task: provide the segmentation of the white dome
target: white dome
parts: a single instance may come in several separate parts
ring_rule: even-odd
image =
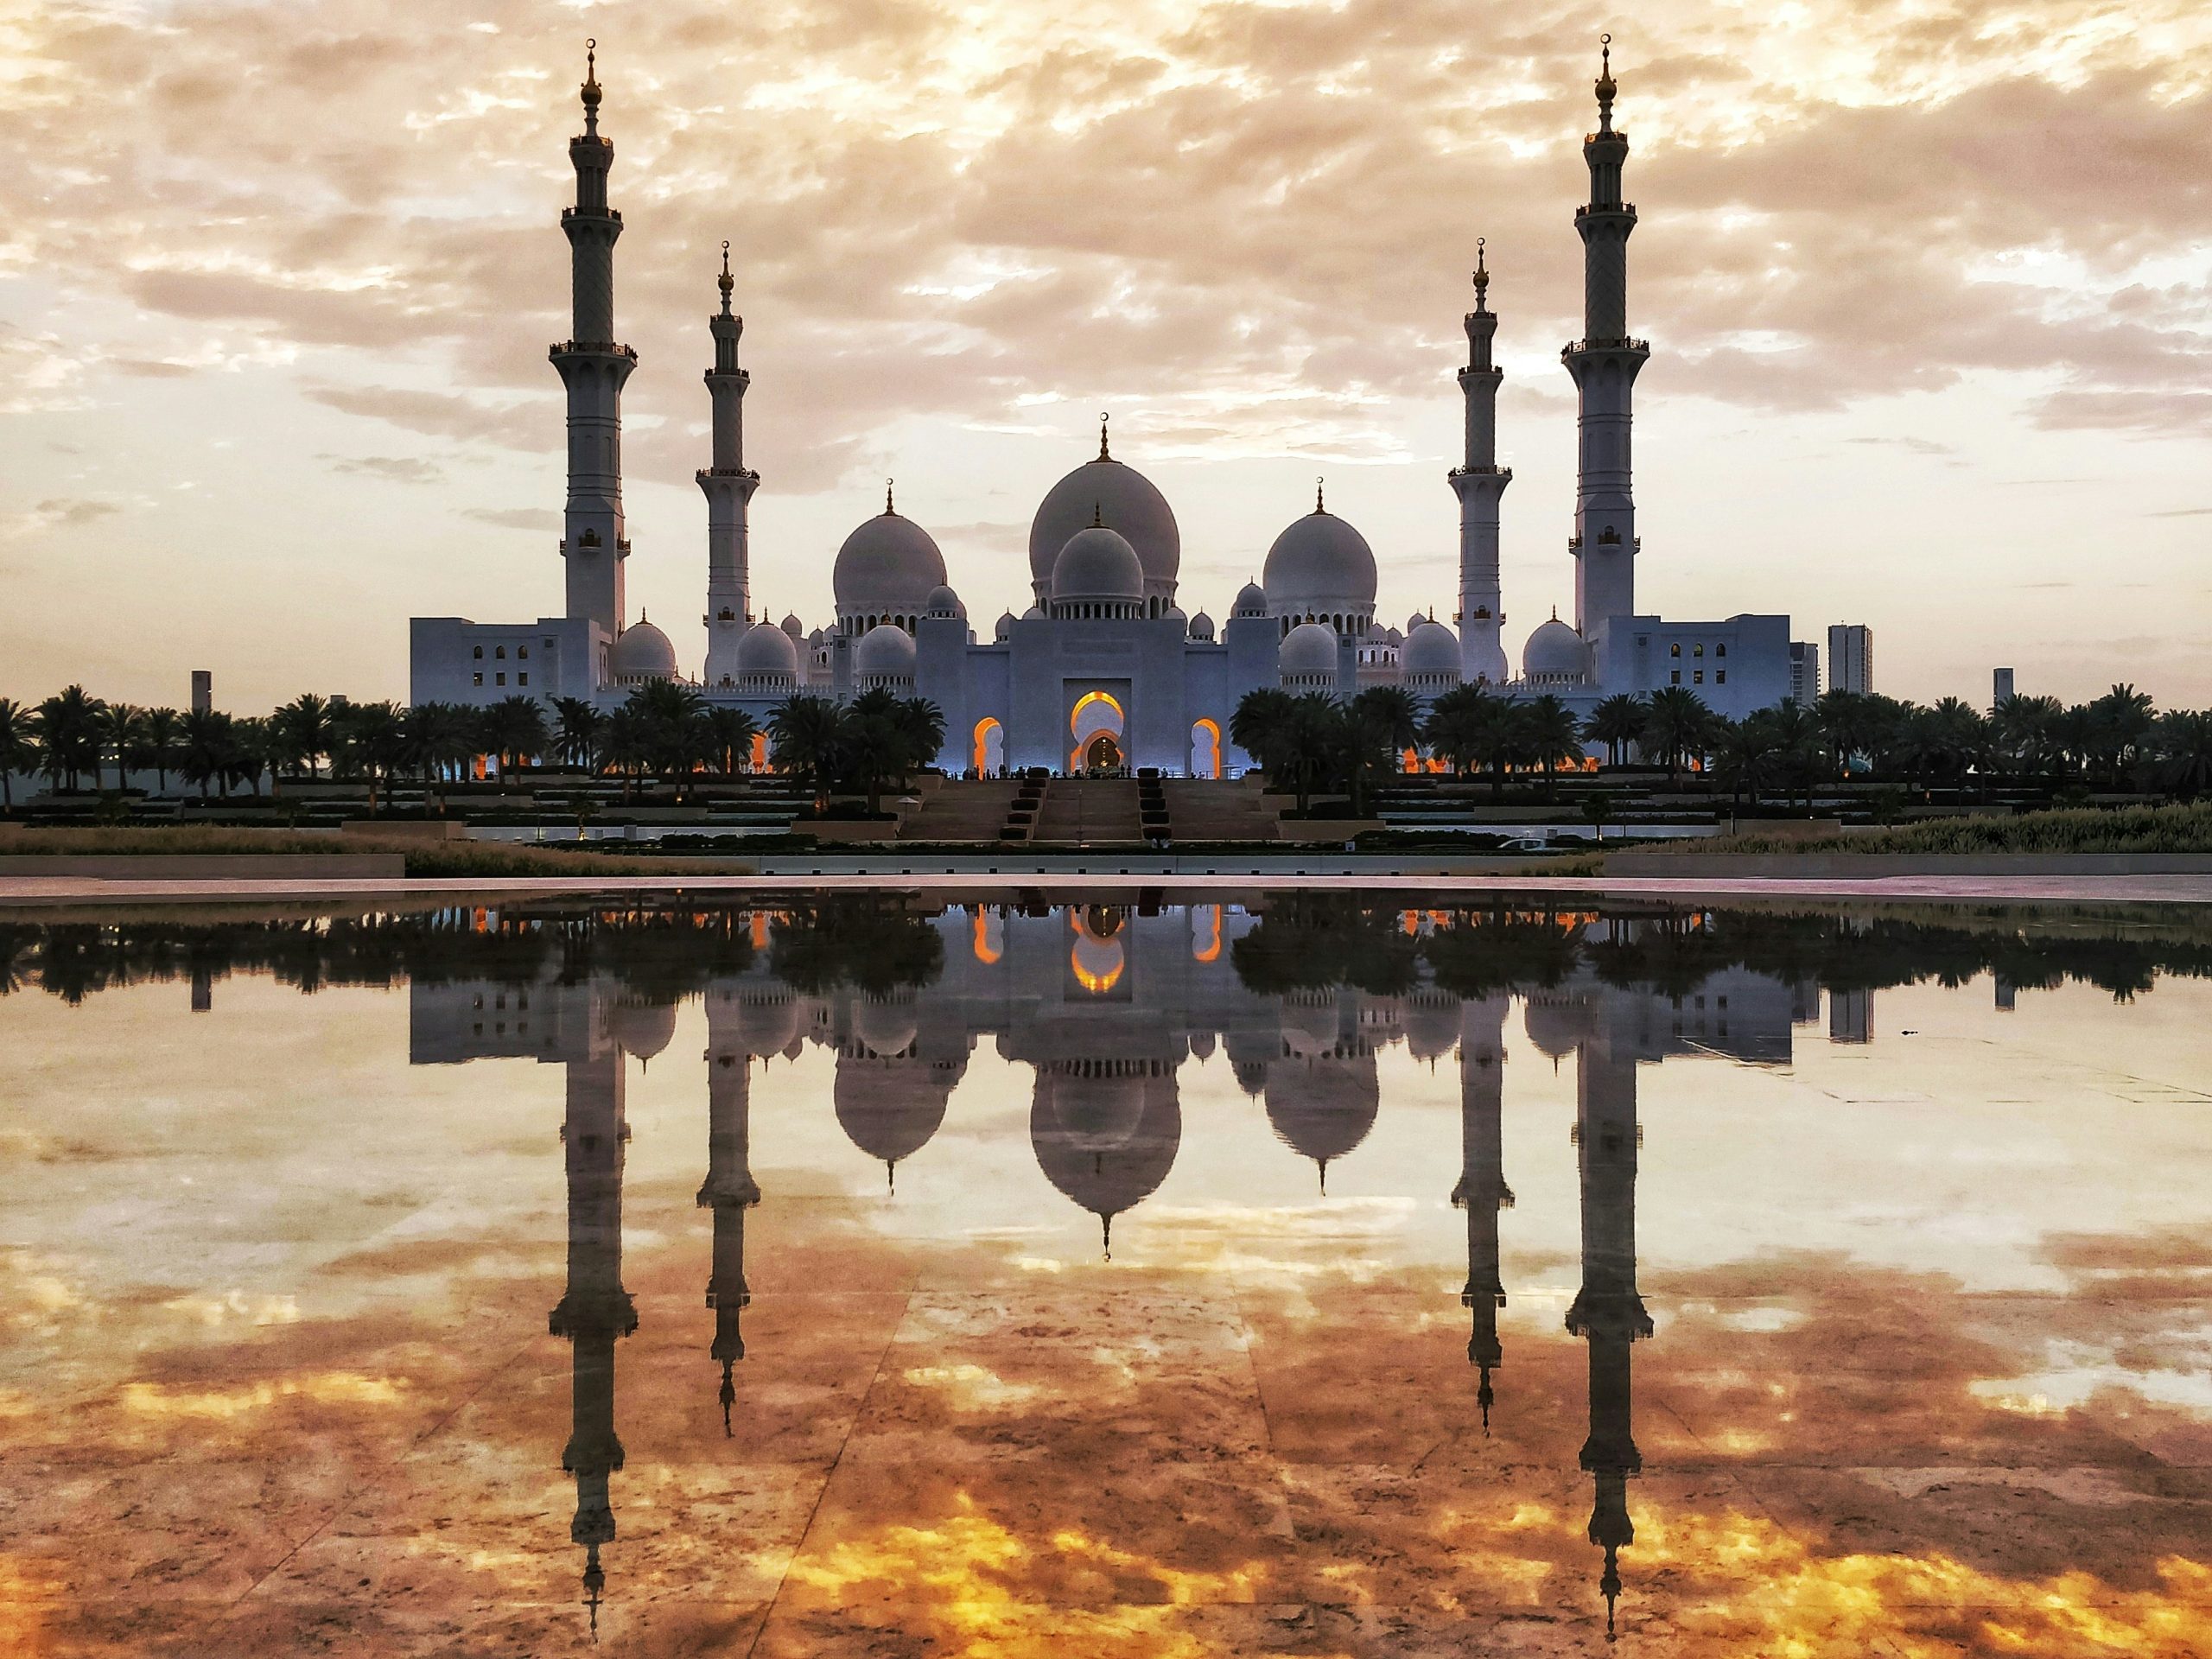
[[[1294,677],[1326,677],[1332,683],[1337,672],[1338,640],[1332,627],[1319,623],[1306,623],[1291,629],[1282,640],[1278,650],[1278,675],[1287,683]]]
[[[1267,614],[1268,595],[1258,583],[1248,582],[1239,591],[1233,602],[1230,613],[1231,619],[1263,616]]]
[[[782,630],[794,640],[800,639],[804,631],[801,620],[795,612],[785,615],[780,625]]]
[[[965,608],[950,586],[940,584],[926,596],[923,607],[926,614],[941,617],[965,617]]]
[[[940,550],[926,531],[906,518],[887,510],[859,525],[846,539],[836,558],[832,579],[836,607],[842,616],[910,614],[920,612],[932,590],[946,582],[946,569]]]
[[[1397,628],[1394,626],[1382,632],[1381,637],[1388,643],[1393,645],[1403,645],[1407,636]],[[1370,634],[1375,631],[1370,627]]]
[[[1290,524],[1276,539],[1267,556],[1262,579],[1269,608],[1278,614],[1294,615],[1307,611],[1365,611],[1373,605],[1377,584],[1376,561],[1365,538],[1346,520],[1319,509]]]
[[[1030,620],[1042,618],[1046,614],[1040,605],[1033,604],[1022,614],[1024,620]]]
[[[1191,619],[1188,632],[1189,637],[1193,640],[1209,642],[1214,640],[1216,634],[1216,625],[1209,614],[1203,610]]]
[[[675,1006],[625,997],[615,1004],[607,1015],[607,1033],[628,1053],[646,1062],[664,1051],[674,1035],[677,1018]]]
[[[1423,619],[1408,632],[1401,657],[1402,671],[1406,677],[1448,676],[1456,681],[1460,671],[1459,641],[1447,626]]]
[[[675,652],[666,635],[641,614],[639,622],[620,632],[608,651],[608,668],[611,677],[620,683],[652,679],[674,679],[677,675]]]
[[[1050,594],[1054,602],[1078,600],[1139,601],[1144,597],[1146,573],[1134,545],[1122,535],[1109,528],[1093,526],[1078,531],[1067,540],[1052,565]]]
[[[1033,520],[1029,547],[1033,582],[1043,589],[1049,586],[1058,556],[1072,537],[1096,524],[1120,533],[1135,550],[1144,578],[1145,592],[1165,597],[1173,591],[1179,570],[1180,539],[1176,520],[1164,497],[1142,474],[1103,454],[1063,477],[1048,493]]]
[[[995,628],[995,639],[1001,643],[1009,639],[1016,619],[1011,610],[1003,612]]]
[[[1554,616],[1534,631],[1523,646],[1522,677],[1533,682],[1581,681],[1588,673],[1588,653],[1586,643],[1573,628]]]
[[[798,649],[791,635],[784,629],[763,620],[747,631],[741,638],[735,652],[735,673],[740,679],[765,676],[796,677],[798,670]]]
[[[892,623],[876,625],[861,639],[853,654],[853,672],[856,682],[880,683],[893,680],[912,682],[916,656],[914,640],[905,630]]]
[[[1421,611],[1416,611],[1410,615],[1404,626],[1405,634],[1409,635],[1425,622],[1433,620]]]

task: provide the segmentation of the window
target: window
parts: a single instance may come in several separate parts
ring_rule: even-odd
[[[1681,672],[1679,669],[1670,672],[1670,684],[1679,686],[1681,683]]]
[[[1702,643],[1694,645],[1693,653],[1694,658],[1702,658],[1705,655],[1705,648]]]
[[[499,660],[505,660],[506,657],[506,649],[503,645],[495,648],[495,658]]]
[[[495,676],[496,685],[504,686],[506,683],[506,675],[503,672],[499,672]]]
[[[1727,653],[1727,648],[1726,643],[1721,643],[1715,645],[1715,656],[1719,658],[1725,658]]]
[[[520,671],[517,677],[517,683],[520,686],[527,686],[529,683],[529,675],[527,671]]]
[[[1705,675],[1703,671],[1694,671],[1693,677],[1694,683],[1700,684],[1704,683]]]
[[[527,660],[529,657],[529,648],[526,644],[518,645],[517,653],[518,659]]]
[[[473,684],[477,687],[481,687],[484,683],[484,677],[482,671],[477,671],[473,674],[472,677]]]
[[[1681,655],[1681,646],[1678,641],[1670,645],[1670,657],[1679,658]]]
[[[1726,684],[1727,671],[1716,670],[1715,674],[1715,684]]]
[[[481,660],[484,656],[483,647],[480,645],[474,647],[473,653],[474,659]]]

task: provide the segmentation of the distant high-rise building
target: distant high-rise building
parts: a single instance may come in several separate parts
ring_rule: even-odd
[[[1807,641],[1791,641],[1789,646],[1789,700],[1800,707],[1810,709],[1817,700],[1821,691],[1821,648],[1817,644]]]
[[[1866,624],[1832,625],[1828,629],[1827,653],[1829,690],[1867,694],[1872,690],[1871,630]]]
[[[2010,667],[1999,667],[1993,671],[1993,706],[2001,705],[2015,695],[2015,671]]]
[[[212,671],[205,670],[191,671],[190,683],[190,709],[196,714],[212,713]]]

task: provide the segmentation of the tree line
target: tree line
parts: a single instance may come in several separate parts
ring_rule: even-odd
[[[501,779],[539,760],[632,784],[651,776],[685,782],[703,774],[728,778],[754,771],[761,726],[742,709],[709,704],[696,688],[659,681],[635,688],[622,704],[607,710],[582,698],[554,698],[550,707],[518,695],[481,708],[434,702],[409,706],[304,694],[262,717],[107,702],[74,684],[33,706],[0,698],[0,808],[13,810],[12,774],[43,775],[54,791],[105,790],[123,791],[128,772],[153,773],[162,793],[174,776],[204,797],[327,777],[364,783],[373,813],[381,791],[410,776],[429,788],[465,775],[479,755],[496,758]],[[867,793],[874,810],[883,786],[935,761],[944,736],[944,721],[935,704],[875,690],[846,704],[802,694],[775,709],[765,728],[780,770],[795,775],[822,802],[833,790]]]
[[[1407,751],[1422,752],[1460,777],[1486,773],[1497,793],[1513,770],[1541,772],[1549,798],[1560,767],[1580,768],[1586,752],[1600,749],[1615,766],[1631,759],[1665,767],[1673,783],[1694,767],[1738,800],[1802,796],[1851,775],[1916,787],[2009,780],[2054,788],[2145,789],[2192,800],[2212,790],[2212,710],[2156,710],[2150,696],[2122,683],[2089,702],[2069,706],[2053,697],[2012,696],[1985,714],[1953,697],[1928,707],[1875,694],[1830,690],[1808,708],[1789,701],[1737,720],[1718,714],[1687,687],[1607,696],[1581,719],[1556,695],[1512,698],[1479,684],[1454,687],[1422,706],[1399,687],[1372,687],[1347,700],[1263,688],[1240,700],[1230,734],[1276,783],[1297,794],[1301,812],[1315,791],[1343,791],[1351,795],[1355,817],[1376,780],[1401,769]]]

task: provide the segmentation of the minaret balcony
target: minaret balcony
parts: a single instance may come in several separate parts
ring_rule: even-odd
[[[576,219],[599,219],[612,220],[619,225],[622,220],[622,213],[619,210],[611,208],[587,209],[576,207],[563,207],[561,211],[561,221],[564,226]]]
[[[1453,478],[1473,475],[1495,476],[1509,480],[1512,477],[1511,468],[1492,465],[1464,466],[1452,468],[1449,475]]]

